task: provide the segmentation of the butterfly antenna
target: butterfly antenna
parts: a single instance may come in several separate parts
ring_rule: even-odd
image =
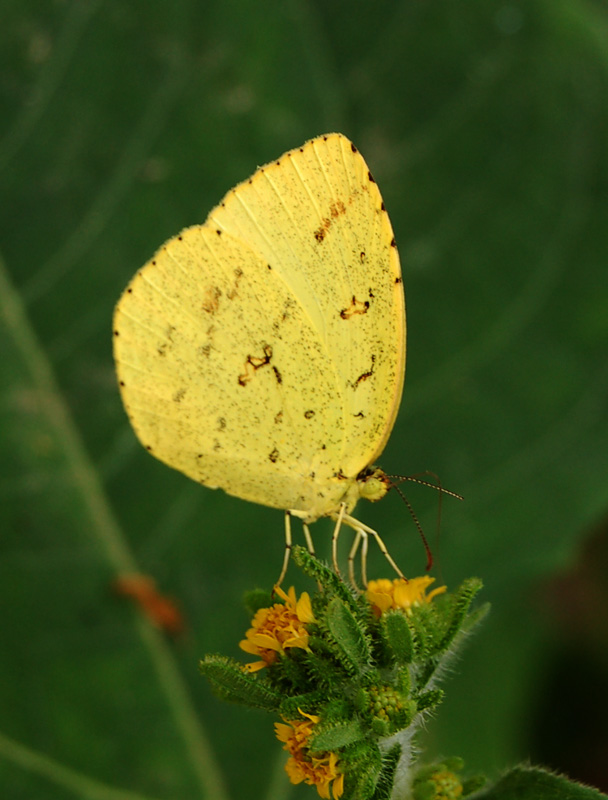
[[[411,516],[416,526],[424,546],[427,558],[426,570],[429,571],[433,564],[433,556],[428,542],[421,525],[409,501],[397,484],[392,484],[392,486],[402,499],[406,505]]]
[[[389,475],[385,476],[391,481],[391,488],[395,489],[405,503],[412,518],[417,528],[425,549],[427,557],[427,563],[426,570],[429,571],[433,564],[433,556],[427,539],[420,523],[409,501],[397,484],[408,481],[434,489],[439,492],[438,527],[440,527],[442,499],[442,495],[446,494],[460,500],[464,499],[462,496],[443,487],[439,478],[436,474],[427,471],[422,474],[431,476],[436,482],[436,484],[417,475],[407,476],[395,476]]]
[[[442,486],[439,477],[435,474],[428,471],[420,474],[422,474],[431,476],[436,482],[436,483],[423,479],[419,475],[405,476],[400,476],[386,475],[391,481],[393,487],[397,489],[397,484],[408,481],[434,489],[440,493],[440,496],[446,494],[460,500],[464,500],[463,496],[447,489]]]

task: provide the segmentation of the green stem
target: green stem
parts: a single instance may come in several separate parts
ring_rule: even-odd
[[[58,786],[73,792],[79,799],[94,800],[153,800],[149,796],[143,795],[103,784],[88,777],[26,747],[0,733],[0,754],[13,763],[29,772],[42,776]]]
[[[107,501],[103,487],[84,447],[77,429],[64,403],[50,364],[39,344],[19,296],[11,282],[2,261],[0,259],[0,315],[21,356],[40,399],[40,407],[44,409],[48,420],[57,433],[57,440],[62,442],[71,473],[73,484],[81,493],[88,516],[87,530],[100,542],[117,574],[141,572]],[[211,797],[215,800],[228,800],[228,794],[212,753],[207,737],[199,722],[173,654],[160,632],[143,616],[138,616],[136,624],[138,634],[147,649],[161,687],[168,699],[177,729],[180,733],[203,797]]]

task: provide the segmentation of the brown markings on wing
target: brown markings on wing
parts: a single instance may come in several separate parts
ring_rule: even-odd
[[[322,218],[321,224],[314,232],[314,238],[318,243],[322,243],[330,229],[333,221],[347,211],[347,206],[350,206],[361,192],[369,192],[369,185],[364,183],[360,188],[355,189],[349,197],[346,204],[340,199],[331,202],[329,206],[329,215]],[[368,177],[370,183],[375,183],[370,171]],[[384,203],[382,202],[379,210],[385,211]],[[364,260],[366,254],[362,252],[361,259]]]
[[[234,271],[235,280],[232,288],[227,291],[227,297],[230,301],[237,297],[239,284],[243,274],[243,270],[240,268],[236,268]]]
[[[168,350],[171,350],[174,344],[173,339],[173,334],[176,329],[174,325],[168,325],[165,332],[166,341],[161,341],[157,346],[157,354],[162,357],[166,356]]]
[[[372,376],[374,372],[375,357],[372,353],[371,359],[372,363],[370,370],[363,373],[356,379],[353,385],[353,389],[356,389],[360,383],[366,380]]]
[[[324,218],[320,227],[314,232],[314,236],[317,242],[320,243],[323,241],[328,231],[331,224],[330,220],[328,218]]]
[[[357,300],[355,296],[353,295],[350,306],[340,311],[339,314],[342,319],[349,319],[356,315],[361,315],[367,313],[370,303],[368,300],[363,301]]]
[[[271,345],[265,345],[263,349],[264,356],[260,357],[248,355],[245,364],[245,372],[238,376],[238,381],[239,385],[244,386],[250,382],[257,370],[269,364],[273,353]]]
[[[205,290],[201,306],[204,312],[212,315],[216,313],[219,307],[219,300],[222,294],[222,292],[218,286],[211,286]]]
[[[342,200],[337,200],[329,204],[329,216],[323,218],[320,227],[314,232],[314,236],[317,242],[321,243],[324,239],[330,228],[334,219],[345,213],[347,209],[346,206]],[[352,203],[352,196],[348,202]]]
[[[204,290],[201,307],[204,312],[211,315],[215,315],[219,309],[220,299],[223,294],[222,290],[217,286],[209,286]],[[243,270],[237,267],[234,271],[234,280],[232,286],[226,290],[226,298],[233,301],[238,295],[239,284],[243,275]]]

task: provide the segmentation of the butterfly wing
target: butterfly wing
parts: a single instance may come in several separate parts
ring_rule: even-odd
[[[208,217],[207,223],[247,241],[281,276],[306,313],[338,375],[338,391],[333,401],[341,416],[342,441],[333,454],[333,469],[352,478],[376,459],[384,447],[394,423],[402,392],[405,364],[405,303],[399,261],[391,224],[377,186],[362,156],[347,138],[337,133],[316,138],[258,170],[253,177],[232,189]]]
[[[164,245],[134,278],[117,305],[114,323],[114,351],[122,398],[138,438],[157,458],[206,485],[261,504],[305,511],[312,519],[335,510],[360,473],[381,451],[393,425],[402,387],[405,350],[404,306],[398,260],[388,216],[364,161],[346,138],[335,134],[310,142],[255,173],[251,179],[232,190],[202,226],[190,227]]]

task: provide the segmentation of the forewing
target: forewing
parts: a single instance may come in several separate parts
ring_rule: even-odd
[[[292,297],[296,298],[307,318],[306,326],[315,330],[327,362],[337,374],[336,391],[327,414],[327,427],[337,418],[340,439],[332,453],[334,471],[353,477],[373,461],[383,449],[394,422],[402,391],[405,362],[405,309],[400,267],[391,224],[378,189],[362,156],[347,138],[337,133],[316,138],[258,170],[251,178],[233,189],[211,213],[205,225],[228,232],[249,244],[283,279]]]

